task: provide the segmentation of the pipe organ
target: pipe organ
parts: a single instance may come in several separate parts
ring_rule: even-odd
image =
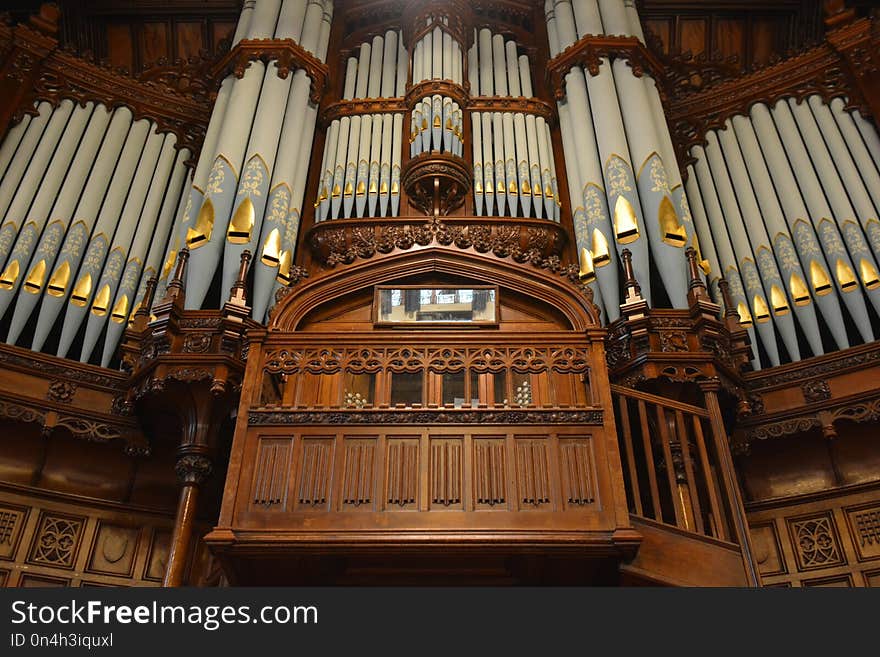
[[[400,555],[435,573],[505,571],[513,581],[746,585],[808,577],[812,567],[772,570],[751,543],[809,518],[841,489],[853,500],[833,513],[851,515],[877,504],[876,447],[867,445],[880,405],[875,373],[880,369],[880,115],[878,22],[828,2],[825,41],[747,74],[717,60],[664,54],[631,0],[244,0],[234,34],[218,52],[124,74],[58,47],[57,7],[14,27],[0,20],[0,345],[0,426],[28,423],[110,445],[122,440],[128,456],[173,460],[179,492],[164,584],[184,584],[194,544],[220,558],[233,583],[354,581],[375,572],[400,577]],[[803,481],[767,440],[796,435],[807,447],[778,452],[829,463],[806,465]],[[810,508],[783,523],[766,517],[786,494]],[[13,482],[61,481],[50,458]],[[830,483],[805,503],[799,488],[774,496],[785,480],[808,488],[819,480]],[[211,527],[200,526],[199,504],[212,495]],[[701,567],[685,570],[671,554],[693,554]],[[0,453],[0,515],[4,503],[6,462]],[[202,487],[212,472],[223,471],[224,486]],[[855,566],[880,556],[858,547]]]
[[[872,341],[878,328],[871,318],[880,311],[880,219],[880,139],[874,126],[841,95],[825,100],[818,95],[756,103],[706,132],[704,141],[688,147],[689,162],[680,170],[662,99],[664,81],[610,51],[565,65],[555,108],[543,101],[545,80],[536,76],[536,48],[527,33],[496,31],[461,4],[407,5],[398,26],[340,42],[338,99],[321,115],[312,71],[326,60],[333,21],[333,2],[246,1],[232,42],[235,47],[261,42],[291,43],[298,56],[291,67],[276,54],[258,58],[220,79],[200,151],[188,174],[189,149],[124,107],[110,108],[99,102],[39,101],[11,128],[0,146],[0,313],[8,315],[8,341],[72,357],[109,363],[131,312],[142,303],[148,277],[156,274],[158,296],[164,295],[181,249],[190,250],[186,303],[191,310],[213,305],[234,285],[243,251],[254,253],[251,300],[255,319],[266,317],[276,291],[290,283],[292,270],[306,255],[297,249],[302,224],[411,216],[414,207],[429,210],[435,190],[423,181],[406,190],[403,179],[420,177],[416,163],[443,156],[443,168],[469,168],[468,181],[456,182],[442,213],[571,223],[572,256],[608,322],[618,319],[625,293],[620,254],[628,249],[635,279],[649,305],[657,294],[678,309],[687,305],[683,248],[691,246],[717,300],[719,278],[728,279],[735,308],[754,342],[753,366],[772,366]],[[634,3],[611,0],[545,0],[542,10],[551,70],[589,40],[614,39],[644,46],[645,38]],[[568,208],[561,203],[557,167],[566,181]],[[312,156],[316,132],[320,151]]]

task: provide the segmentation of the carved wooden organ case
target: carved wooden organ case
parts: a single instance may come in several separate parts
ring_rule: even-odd
[[[627,517],[600,320],[589,288],[582,285],[566,251],[566,232],[561,226],[553,142],[554,108],[531,89],[543,89],[543,13],[532,3],[374,2],[338,4],[327,64],[338,85],[320,113],[325,140],[317,139],[310,178],[314,215],[304,221],[303,280],[281,291],[265,330],[252,331],[222,516],[207,540],[234,578],[251,579],[257,571],[290,574],[290,556],[382,554],[386,558],[457,559],[479,547],[483,558],[526,554],[537,546],[560,559],[619,559],[636,545]],[[486,92],[465,74],[478,70],[476,34],[495,42],[497,72],[485,61]],[[503,157],[505,138],[509,153],[522,154],[522,167]],[[528,88],[507,89],[508,79],[527,82]],[[254,568],[257,559],[276,564],[269,570]]]

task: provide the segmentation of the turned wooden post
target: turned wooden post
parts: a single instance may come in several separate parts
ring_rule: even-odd
[[[748,524],[728,442],[717,393],[720,388],[720,382],[717,378],[699,381],[699,385],[705,396],[706,407],[709,413],[714,442],[719,461],[724,489],[730,502],[736,536],[741,549],[743,561],[748,581],[751,586],[761,586],[760,578],[755,565]]]
[[[175,469],[182,487],[180,495],[163,586],[168,587],[178,587],[183,585],[186,566],[189,560],[194,525],[197,511],[200,485],[211,475],[212,469],[211,460],[203,454],[195,453],[185,453],[178,458]]]

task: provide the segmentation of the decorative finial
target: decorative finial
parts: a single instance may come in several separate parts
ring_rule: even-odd
[[[242,306],[247,306],[246,281],[251,260],[253,256],[249,250],[244,250],[241,255],[239,272],[237,278],[230,291],[230,303]]]
[[[166,290],[164,301],[174,301],[179,299],[182,301],[185,295],[186,268],[190,254],[189,248],[185,247],[179,252],[175,271],[173,277]]]
[[[623,249],[620,255],[623,264],[625,276],[625,299],[624,303],[629,303],[643,300],[640,286],[635,276],[632,264],[632,252],[628,249]]]
[[[738,324],[741,318],[733,301],[730,291],[730,287],[728,281],[722,277],[718,284],[724,305],[724,319],[733,318]]]
[[[687,247],[685,254],[687,259],[689,276],[688,295],[691,303],[699,299],[704,299],[708,300],[708,292],[701,276],[698,261],[698,257],[696,249],[692,247]]]

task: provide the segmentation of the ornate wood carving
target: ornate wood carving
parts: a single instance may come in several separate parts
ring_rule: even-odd
[[[598,75],[603,58],[620,58],[625,60],[637,78],[647,73],[660,83],[665,79],[665,69],[659,58],[635,37],[585,35],[550,61],[547,66],[548,83],[557,100],[565,99],[565,76],[574,67],[582,67],[592,75]]]
[[[694,93],[678,94],[672,97],[668,107],[668,121],[682,169],[694,161],[689,154],[692,146],[704,144],[706,131],[723,128],[726,119],[738,114],[748,114],[750,107],[759,102],[771,105],[781,98],[792,97],[799,101],[816,93],[827,101],[840,96],[847,96],[849,109],[857,108],[865,116],[880,116],[880,93],[877,89],[880,43],[880,30],[877,19],[862,19],[829,32],[824,42],[803,52],[740,77],[719,82]]]
[[[534,219],[445,217],[428,221],[416,219],[378,219],[338,220],[320,223],[310,230],[307,239],[315,258],[327,267],[351,263],[360,258],[366,259],[378,254],[387,254],[396,249],[408,250],[418,246],[436,245],[461,249],[473,249],[479,253],[490,253],[500,258],[510,258],[519,263],[528,262],[551,270],[563,267],[559,262],[566,240],[565,232],[558,223]]]
[[[286,79],[290,72],[299,69],[304,70],[310,79],[310,101],[314,104],[318,104],[326,87],[329,72],[326,65],[291,39],[259,39],[253,40],[243,39],[234,48],[217,62],[212,71],[215,84],[218,83],[230,73],[234,74],[237,78],[241,78],[252,61],[260,60],[266,63],[276,60],[279,78]]]
[[[472,181],[472,171],[463,158],[446,153],[427,152],[407,161],[401,172],[401,185],[406,192],[410,204],[426,216],[447,216],[462,206],[471,189]]]
[[[599,410],[576,411],[556,409],[550,410],[516,409],[502,410],[466,410],[462,409],[422,410],[407,409],[397,410],[294,411],[254,410],[249,413],[248,426],[299,425],[434,425],[486,424],[509,425],[513,424],[534,425],[546,424],[551,425],[571,424],[578,425],[603,425],[603,412]]]

